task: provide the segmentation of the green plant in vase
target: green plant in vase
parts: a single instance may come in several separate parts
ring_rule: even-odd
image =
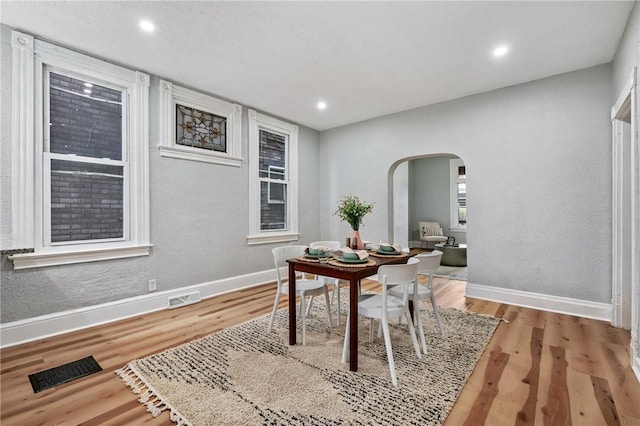
[[[364,244],[361,237],[360,238],[359,230],[363,223],[364,216],[372,211],[375,203],[368,203],[361,200],[357,196],[349,195],[342,198],[334,215],[338,216],[341,220],[347,222],[351,227],[354,232],[352,238],[357,238],[357,249],[364,249]]]

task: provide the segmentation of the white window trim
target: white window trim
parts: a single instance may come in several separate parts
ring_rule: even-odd
[[[457,191],[458,177],[458,167],[465,166],[464,162],[458,158],[450,159],[450,223],[449,232],[466,233],[466,226],[459,226],[458,224],[457,207],[458,195]]]
[[[20,269],[149,255],[150,249],[149,208],[149,158],[148,109],[149,75],[118,66],[39,40],[28,34],[12,31],[13,61],[12,92],[13,96],[12,197],[12,227],[14,248],[33,249],[33,253],[15,254],[9,257],[13,261],[14,269]],[[128,240],[58,246],[46,245],[44,233],[44,208],[48,208],[44,199],[43,177],[44,117],[43,69],[44,65],[60,68],[123,87],[127,96],[129,120],[128,133],[127,158],[130,164],[128,189],[130,194],[127,208],[130,226]]]
[[[241,122],[242,118],[242,105],[232,103],[182,87],[165,80],[160,80],[160,143],[159,148],[161,156],[186,160],[204,162],[238,167],[242,166]],[[227,153],[200,149],[176,144],[176,104],[194,108],[227,118]]]
[[[249,245],[294,241],[299,240],[298,225],[298,126],[276,119],[249,109],[248,114],[249,120],[249,233],[247,240]],[[288,229],[284,231],[261,231],[260,226],[260,190],[259,167],[259,133],[261,129],[288,137],[287,156],[287,209]]]
[[[283,199],[278,199],[272,198],[271,191],[271,184],[279,184],[286,183],[288,186],[288,182],[278,179],[272,178],[272,174],[280,174],[286,177],[285,174],[287,169],[277,166],[268,166],[268,176],[270,180],[268,183],[268,194],[267,198],[269,204],[284,204],[286,201],[286,197]]]

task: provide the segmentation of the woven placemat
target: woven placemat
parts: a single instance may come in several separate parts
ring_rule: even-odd
[[[295,259],[307,262],[315,263],[319,263],[319,260],[317,259],[309,258],[304,255],[298,257]]]
[[[370,256],[385,258],[390,257],[388,258],[395,257],[405,257],[409,255],[407,253],[393,254],[394,255],[388,254],[380,254],[375,251],[369,251]]]
[[[353,264],[340,262],[339,260],[329,260],[328,264],[335,266],[342,267],[346,267],[350,268],[359,267],[373,266],[377,264],[374,260],[368,259],[369,260],[365,263]]]
[[[315,263],[319,263],[319,260],[317,259],[307,258],[307,257],[303,255],[298,257],[295,259],[307,262]]]

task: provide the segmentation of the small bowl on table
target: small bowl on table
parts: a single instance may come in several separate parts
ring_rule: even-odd
[[[358,260],[359,258],[358,254],[354,252],[343,252],[342,256],[344,259],[351,260]]]
[[[379,248],[379,250],[383,252],[392,253],[396,252],[396,250],[393,246],[389,245],[380,245]]]
[[[316,248],[309,248],[308,250],[308,254],[312,256],[318,256],[320,253],[320,249]]]

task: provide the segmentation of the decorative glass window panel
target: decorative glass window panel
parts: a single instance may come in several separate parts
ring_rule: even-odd
[[[227,153],[226,135],[227,131],[226,126],[226,118],[210,113],[193,108],[181,105],[176,105],[176,144],[202,149]]]
[[[240,105],[224,101],[208,95],[178,86],[166,81],[160,80],[160,124],[160,150],[161,156],[241,167],[242,161],[241,136],[241,125],[242,109]]]

